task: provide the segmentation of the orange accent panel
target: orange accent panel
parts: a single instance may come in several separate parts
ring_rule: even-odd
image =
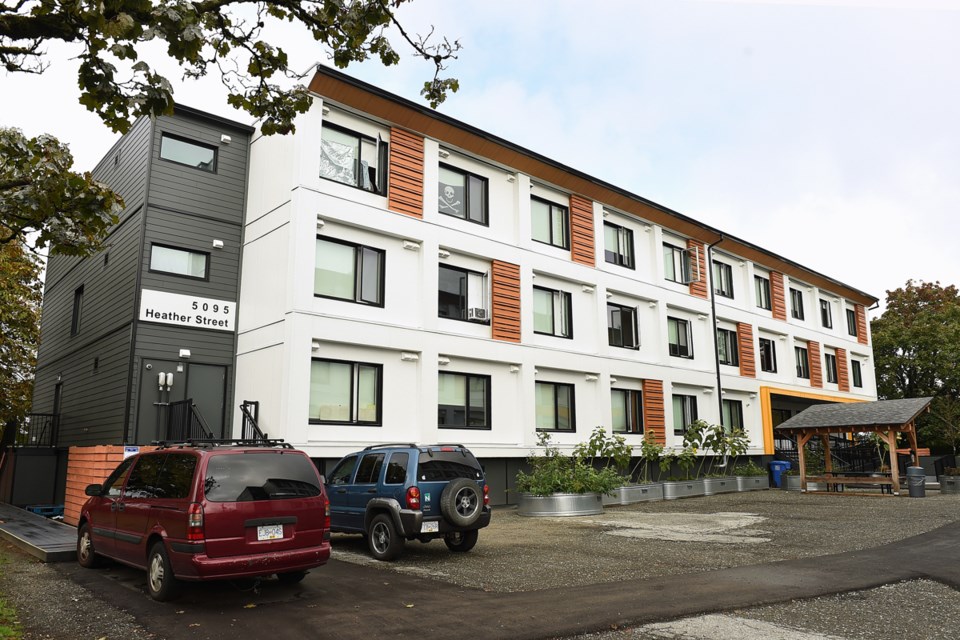
[[[664,403],[663,382],[659,380],[642,380],[642,387],[643,417],[645,438],[649,438],[652,443],[665,444],[665,418]]]
[[[85,489],[87,485],[102,483],[123,459],[124,446],[116,445],[100,445],[84,447],[70,447],[68,453],[64,514],[64,523],[77,526],[82,507],[86,500]],[[139,451],[150,451],[156,447],[141,446]]]
[[[767,387],[760,386],[761,414],[763,430],[765,454],[771,455],[775,452],[773,432],[772,403],[771,394],[783,395],[793,397],[822,400],[839,403],[862,402],[867,401],[859,398],[840,397]]]
[[[772,304],[772,314],[774,319],[785,321],[787,320],[787,315],[783,274],[772,270],[770,273]]]
[[[700,276],[699,280],[689,284],[689,290],[690,294],[705,299],[708,297],[707,281],[708,276],[706,268],[705,244],[693,239],[687,239],[687,246],[688,250],[692,250],[696,248],[698,270]]]
[[[596,266],[594,235],[593,201],[571,193],[570,200],[571,228],[571,256],[573,261],[593,267]]]
[[[857,328],[857,339],[860,344],[868,345],[868,336],[866,316],[866,311],[864,305],[860,304],[855,304],[855,309]]]
[[[390,129],[388,210],[419,218],[423,218],[423,195],[424,139],[398,128]]]
[[[494,260],[491,267],[492,309],[491,313],[492,337],[497,340],[519,343],[521,338],[520,274],[518,265],[500,261]]]
[[[849,392],[850,388],[849,380],[847,350],[837,347],[836,352],[838,383],[838,388],[840,391]]]
[[[745,323],[737,323],[737,330],[739,349],[740,375],[747,377],[756,377],[756,365],[755,358],[754,341],[752,325]]]
[[[808,354],[810,374],[811,387],[823,388],[823,381],[820,342],[808,341]]]

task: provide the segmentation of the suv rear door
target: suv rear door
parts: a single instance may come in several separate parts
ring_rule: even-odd
[[[322,545],[324,532],[325,503],[319,474],[310,459],[302,452],[289,450],[259,449],[260,450],[216,451],[204,457],[203,496],[205,547],[209,558],[254,554]]]
[[[417,484],[421,492],[421,507],[424,517],[441,517],[440,499],[443,491],[451,481],[461,477],[477,481],[482,496],[484,480],[482,468],[472,453],[460,447],[433,447],[420,451],[417,475]]]

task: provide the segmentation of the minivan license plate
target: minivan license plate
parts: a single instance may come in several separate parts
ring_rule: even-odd
[[[426,521],[422,523],[421,532],[424,533],[434,533],[439,531],[439,525],[438,521]]]
[[[273,540],[283,538],[283,524],[275,524],[273,525],[261,525],[257,527],[257,537],[258,541]]]

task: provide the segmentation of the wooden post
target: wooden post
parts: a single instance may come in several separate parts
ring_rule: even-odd
[[[820,436],[824,452],[824,475],[829,478],[832,474],[832,465],[830,445],[829,438],[829,434],[823,434]],[[827,491],[831,490],[829,481],[827,485]]]
[[[914,466],[920,466],[916,432],[915,423],[910,423],[906,432],[908,436],[908,440],[911,448]]]
[[[885,439],[888,443],[890,460],[890,465],[892,484],[892,491],[893,495],[898,496],[900,491],[899,478],[899,468],[897,459],[896,444],[896,432],[891,429],[886,434]]]
[[[798,444],[798,456],[800,476],[800,480],[801,492],[806,492],[807,488],[806,483],[806,474],[804,448],[805,444],[810,440],[812,434],[798,434],[797,442]]]

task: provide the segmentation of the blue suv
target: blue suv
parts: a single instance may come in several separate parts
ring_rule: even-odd
[[[461,445],[444,444],[421,446],[413,444],[384,444],[369,446],[340,460],[327,479],[331,531],[365,534],[372,556],[379,560],[389,561],[400,557],[406,540],[430,541],[441,537],[452,552],[467,552],[476,545],[479,530],[490,523],[489,491],[481,466],[472,453]]]

